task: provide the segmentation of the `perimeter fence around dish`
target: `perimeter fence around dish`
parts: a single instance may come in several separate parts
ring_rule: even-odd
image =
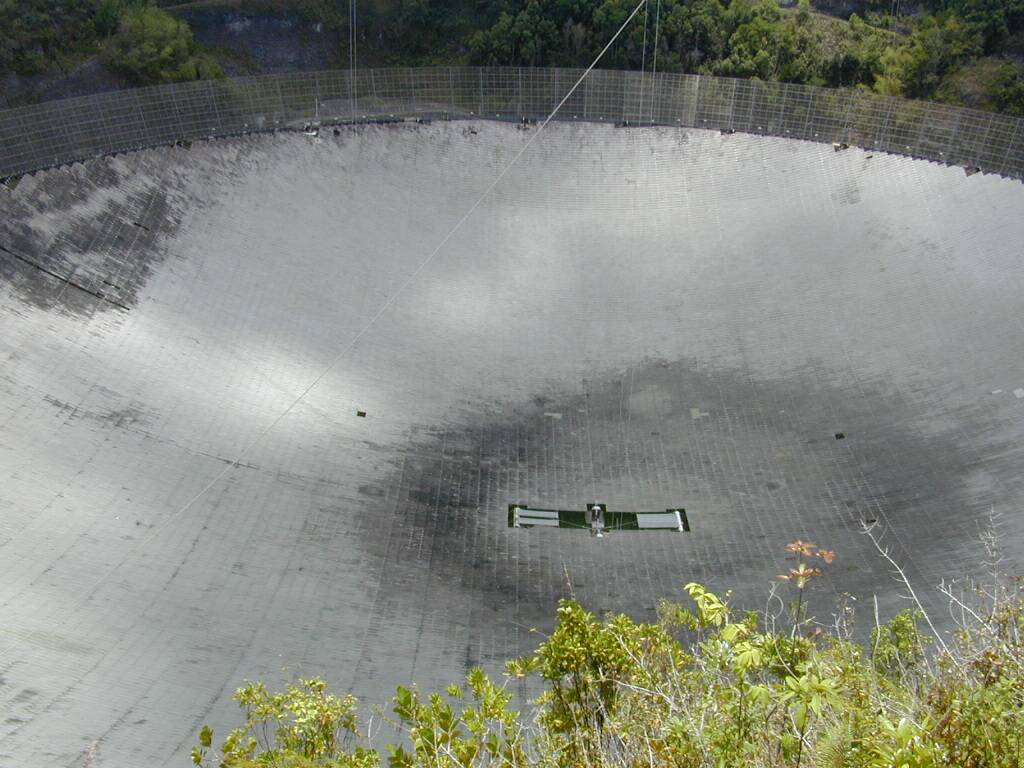
[[[55,101],[0,111],[0,178],[99,156],[178,142],[275,130],[301,129],[312,123],[326,124],[413,118],[459,119],[464,118],[536,121],[546,119],[582,75],[582,70],[541,68],[397,68],[284,74],[147,87]],[[931,103],[900,100],[866,92],[693,75],[594,70],[562,105],[555,119],[717,129],[847,145],[927,159],[1024,179],[1024,119]]]

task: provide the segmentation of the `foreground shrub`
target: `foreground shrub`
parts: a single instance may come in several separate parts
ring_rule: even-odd
[[[657,623],[638,623],[623,614],[597,618],[572,599],[560,602],[555,631],[528,657],[507,663],[507,677],[540,676],[546,689],[525,714],[511,709],[512,695],[477,668],[468,675],[465,686],[451,685],[442,696],[400,687],[394,701],[394,723],[408,737],[405,746],[388,746],[388,763],[395,768],[494,766],[520,768],[640,766],[672,768],[785,767],[858,768],[1021,768],[1024,760],[1024,601],[1015,583],[996,579],[983,589],[942,586],[961,620],[951,641],[921,631],[932,626],[920,610],[906,610],[873,628],[869,648],[850,640],[850,611],[845,608],[829,630],[804,615],[804,593],[835,555],[801,540],[788,547],[796,562],[784,577],[793,599],[785,615],[735,614],[725,599],[694,582],[685,586],[693,608],[663,601]],[[382,755],[363,743],[356,722],[354,698],[330,696],[321,680],[300,680],[282,693],[270,694],[260,683],[248,683],[234,695],[246,714],[245,725],[228,736],[216,757],[211,755],[212,733],[205,727],[193,755],[195,765],[366,768],[380,764]]]

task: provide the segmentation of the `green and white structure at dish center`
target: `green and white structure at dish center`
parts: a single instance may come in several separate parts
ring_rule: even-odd
[[[524,504],[510,504],[508,508],[508,524],[510,528],[549,527],[590,530],[592,534],[599,536],[608,531],[665,530],[689,533],[690,527],[686,510],[680,507],[667,509],[663,511],[629,512],[609,511],[604,503],[589,503],[586,511],[531,508]]]

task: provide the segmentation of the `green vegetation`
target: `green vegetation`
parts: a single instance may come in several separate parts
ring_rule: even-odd
[[[896,6],[876,0],[860,0],[863,13],[844,20],[814,12],[805,0],[796,8],[783,8],[774,0],[661,0],[660,5],[651,1],[601,63],[605,68],[652,68],[656,57],[658,71],[702,73],[839,87],[856,87],[908,98],[935,100],[1020,115],[1024,112],[1024,0],[924,0],[913,8],[913,15],[889,16]],[[465,64],[579,67],[589,64],[634,8],[634,0],[477,0],[366,0],[359,4],[359,59],[363,66],[390,65]],[[98,54],[108,66],[141,84],[221,76],[220,52],[201,51],[186,24],[171,13],[196,4],[169,5],[170,12],[144,0],[0,0],[0,73],[30,74],[57,69],[63,72]],[[339,40],[338,62],[348,61],[348,3],[343,0],[209,0],[202,7],[271,14],[294,13],[320,23]]]
[[[93,0],[0,0],[0,74],[10,71],[26,74],[33,74],[53,65],[65,71],[86,52],[91,52],[97,39],[113,33],[117,28],[118,11],[112,3]]]
[[[28,76],[54,68],[66,73],[85,60],[98,55],[109,68],[124,74],[137,83],[144,84],[222,76],[221,69],[212,57],[202,52],[194,41],[188,25],[162,10],[138,0],[0,0],[0,76],[8,71]]]
[[[1024,3],[1019,0],[961,0],[932,2],[917,16],[895,19],[868,12],[865,19],[855,14],[847,22],[813,13],[806,3],[793,10],[782,9],[774,0],[662,0],[659,18],[649,9],[646,55],[642,19],[602,64],[635,69],[653,64],[656,29],[658,70],[713,74],[818,85],[859,87],[911,98],[936,99],[1017,114],[1024,114],[1020,64],[1004,57],[1020,53],[1024,29]],[[470,60],[482,64],[581,65],[591,60],[634,6],[627,0],[526,0],[516,12],[504,12],[494,25],[470,38]]]
[[[876,623],[866,648],[851,640],[852,611],[847,603],[827,628],[805,615],[805,593],[835,555],[799,540],[786,547],[796,562],[783,578],[792,603],[778,615],[748,613],[738,617],[725,600],[695,582],[684,587],[694,607],[662,602],[656,623],[639,623],[621,614],[601,620],[570,599],[560,603],[555,630],[530,657],[506,664],[507,677],[539,676],[546,688],[526,714],[512,709],[513,695],[478,669],[440,695],[398,688],[391,721],[408,737],[404,746],[388,746],[386,761],[393,768],[561,768],[621,766],[659,768],[1015,768],[1024,765],[1024,598],[1017,582],[995,578],[987,587],[942,587],[962,625],[950,640],[931,632],[931,622],[917,609],[906,609],[884,624]],[[272,694],[260,683],[248,683],[234,695],[245,712],[245,725],[231,733],[216,752],[211,729],[204,727],[192,757],[198,766],[306,768],[371,768],[383,762],[381,753],[361,743],[354,698],[330,696],[322,680],[300,680],[282,693]]]
[[[219,65],[213,58],[199,50],[186,23],[155,7],[144,6],[126,10],[120,18],[117,31],[110,38],[103,50],[103,58],[111,68],[127,75],[137,82],[148,83],[215,78],[223,75]]]
[[[935,97],[940,101],[952,104],[960,104],[974,108],[1020,116],[1024,116],[1024,62],[996,57],[985,57],[969,63],[947,76],[936,90]]]

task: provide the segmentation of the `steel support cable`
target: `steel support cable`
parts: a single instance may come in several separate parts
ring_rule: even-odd
[[[654,90],[657,80],[657,64],[660,24],[660,14],[661,0],[657,0],[656,13],[656,19],[653,56],[652,73],[652,95],[651,93],[650,123],[654,124],[655,96]]]
[[[448,232],[431,252],[401,284],[354,336],[288,406],[242,448],[233,461],[227,465],[181,507],[156,525],[148,536],[140,540],[124,558],[95,582],[87,594],[65,612],[65,620],[58,626],[63,626],[75,611],[89,601],[101,585],[126,562],[139,549],[152,541],[167,525],[189,509],[232,470],[237,467],[253,448],[308,396],[311,391],[322,381],[416,279],[486,199],[534,142],[612,46],[647,1],[640,0],[633,10],[593,61],[533,133],[522,147],[480,195],[473,204]]]
[[[639,103],[637,117],[637,124],[642,123],[643,117],[644,84],[646,73],[646,56],[647,42],[648,20],[648,0],[644,0],[644,29],[642,47],[641,71],[640,86]]]
[[[350,0],[349,28],[349,42],[350,46],[349,55],[350,64],[349,77],[350,103],[350,111],[353,118],[356,113],[356,101],[355,96],[357,67],[356,46],[356,0]]]

